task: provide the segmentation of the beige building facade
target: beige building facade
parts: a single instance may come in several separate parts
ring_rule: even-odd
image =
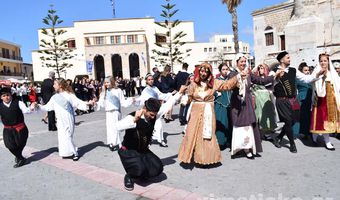
[[[154,55],[152,50],[161,48],[154,43],[167,43],[166,38],[166,29],[155,24],[154,18],[129,18],[127,19],[93,20],[85,21],[75,21],[73,27],[63,27],[59,28],[67,31],[59,40],[67,40],[68,48],[73,50],[74,58],[66,61],[74,65],[60,74],[61,78],[73,79],[77,75],[87,75],[91,78],[99,80],[106,76],[123,77],[124,79],[138,76],[143,77],[147,72],[151,72],[153,67],[158,67],[161,72],[164,67],[150,58]],[[183,52],[190,48],[189,56],[184,58],[184,62],[189,64],[189,71],[194,71],[194,66],[203,62],[208,62],[216,68],[221,58],[229,62],[233,60],[235,56],[232,35],[217,35],[211,38],[209,43],[199,43],[195,42],[194,25],[193,21],[183,21],[173,29],[172,35],[182,31],[187,34],[179,40],[186,43],[179,49]],[[35,80],[40,81],[46,78],[52,69],[46,67],[46,63],[42,62],[40,58],[42,55],[36,50],[32,52],[33,71]],[[241,51],[249,55],[249,44],[240,42]],[[181,69],[182,63],[174,63],[174,67],[173,71],[176,73]],[[48,38],[38,30],[39,45],[42,39],[48,40]],[[39,50],[43,50],[40,46]]]
[[[74,58],[66,62],[73,64],[73,67],[67,69],[60,77],[72,79],[77,75],[88,75],[92,78],[99,80],[107,76],[119,76],[125,78],[129,78],[139,76],[143,76],[152,69],[155,65],[154,61],[150,58],[152,54],[152,49],[157,48],[156,44],[156,36],[165,32],[162,28],[155,24],[154,18],[135,18],[131,19],[119,19],[101,20],[79,21],[74,22],[74,27],[59,28],[67,31],[60,40],[68,40],[68,48],[72,49]],[[47,77],[48,73],[52,69],[45,67],[45,64],[40,59],[41,54],[37,50],[32,52],[33,69],[35,76],[35,80],[42,80]],[[180,24],[174,31],[175,33],[179,31],[183,31],[188,34],[180,40],[194,42],[194,31],[193,22],[187,21]],[[38,30],[39,42],[47,37]]]
[[[325,52],[331,55],[332,61],[340,61],[340,0],[290,0],[283,3],[258,10],[252,13],[253,18],[254,40],[254,47],[255,61],[256,65],[263,63],[271,65],[277,64],[276,57],[278,53],[285,50],[291,54],[291,65],[296,67],[302,62],[307,62],[308,65],[313,66],[317,65],[317,58],[319,54]]]
[[[0,75],[1,79],[6,79],[10,78],[23,79],[22,68],[23,60],[21,56],[21,49],[20,51],[21,46],[12,42],[7,41],[3,40],[0,39]]]

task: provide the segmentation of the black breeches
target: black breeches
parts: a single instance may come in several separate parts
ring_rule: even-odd
[[[121,150],[121,149],[117,151],[119,155],[124,168],[127,174],[132,178],[143,178],[145,179],[157,176],[163,172],[163,165],[160,159],[152,152],[150,150],[146,152],[141,153],[134,150]]]
[[[292,127],[294,125],[295,121],[295,111],[293,111],[290,103],[289,100],[283,99],[276,99],[276,105],[279,117],[281,122],[284,122],[284,125],[282,130],[278,137],[281,138],[285,135],[287,135],[288,138],[290,143],[292,144],[294,143],[294,139]]]
[[[19,132],[17,132],[16,129],[12,128],[4,128],[3,133],[4,144],[15,157],[19,159],[23,159],[22,152],[26,144],[28,136],[28,130],[26,126]]]

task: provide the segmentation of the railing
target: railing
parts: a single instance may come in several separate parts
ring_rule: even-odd
[[[0,75],[9,76],[23,76],[23,73],[21,73],[15,72],[17,73],[11,72],[6,72],[0,71]]]
[[[10,55],[2,55],[4,54],[0,52],[0,58],[12,59],[13,60],[23,61],[22,57]]]

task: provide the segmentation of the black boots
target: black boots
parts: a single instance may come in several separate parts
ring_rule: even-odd
[[[134,183],[132,179],[126,174],[124,178],[124,186],[126,190],[131,191],[134,189]]]
[[[282,144],[281,146],[282,138],[274,137],[273,139],[273,143],[275,147],[280,148],[281,148]]]
[[[295,143],[291,143],[293,144],[290,144],[290,149],[289,147],[290,152],[295,153],[297,153],[297,151]]]

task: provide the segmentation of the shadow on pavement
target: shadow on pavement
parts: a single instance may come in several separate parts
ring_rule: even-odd
[[[164,158],[161,159],[162,162],[164,166],[169,165],[176,163],[175,157],[176,159],[178,156],[178,154]]]
[[[137,179],[136,178],[135,183],[139,185],[139,186],[146,187],[151,184],[158,183],[163,181],[167,179],[167,178],[166,174],[162,172],[159,176],[151,178],[144,180],[146,179]]]
[[[103,147],[107,147],[107,145],[106,145],[101,141],[95,141],[97,142],[90,143],[79,148],[79,154],[81,157],[87,153],[100,146]]]
[[[29,163],[41,160],[45,158],[51,154],[55,152],[58,152],[58,148],[57,147],[53,147],[48,149],[35,152],[31,153],[34,154],[28,158],[27,161]]]

